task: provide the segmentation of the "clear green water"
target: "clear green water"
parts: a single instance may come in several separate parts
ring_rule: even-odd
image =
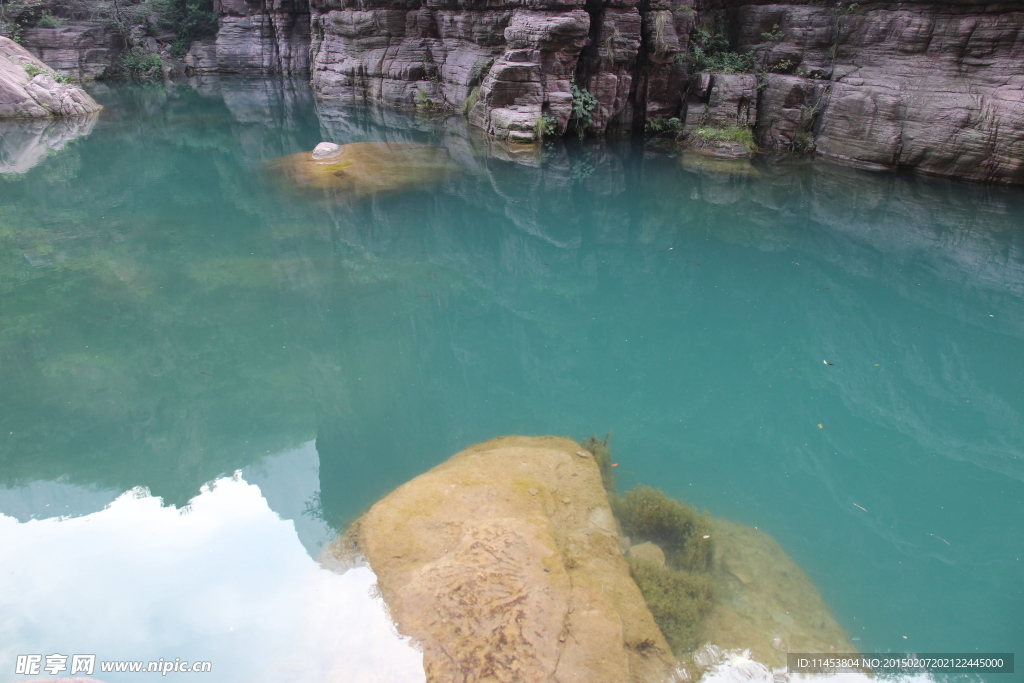
[[[715,514],[767,530],[801,564],[862,651],[1024,652],[1024,192],[916,177],[866,174],[825,164],[762,162],[758,178],[689,170],[669,154],[625,142],[550,147],[539,166],[501,160],[459,123],[393,112],[316,106],[302,85],[227,81],[219,85],[95,88],[106,109],[94,129],[22,174],[0,176],[0,514],[0,575],[0,678],[11,681],[15,654],[106,650],[98,658],[207,657],[218,667],[217,681],[250,680],[265,654],[226,633],[255,629],[289,611],[285,594],[266,615],[249,611],[243,624],[170,616],[168,605],[123,596],[160,595],[168,603],[207,598],[227,612],[264,596],[278,561],[282,573],[307,571],[318,546],[374,499],[469,444],[506,433],[585,435],[611,430],[620,484],[651,483]],[[430,186],[346,203],[285,193],[263,170],[265,161],[324,141],[417,141],[445,146],[461,172]],[[238,470],[295,529],[275,526],[278,542],[260,530],[196,540],[128,524],[88,563],[72,518],[33,533],[30,519],[95,513],[124,491],[143,486],[167,505],[184,506],[208,482]],[[56,627],[75,604],[118,604],[87,633]],[[63,567],[53,588],[24,567]]]

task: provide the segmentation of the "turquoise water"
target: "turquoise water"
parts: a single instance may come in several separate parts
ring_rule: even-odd
[[[99,659],[207,658],[222,681],[251,680],[281,640],[296,606],[318,603],[280,579],[311,571],[319,547],[374,499],[469,444],[507,433],[585,435],[610,431],[620,484],[649,483],[718,515],[766,530],[799,562],[861,651],[1024,653],[1024,191],[909,176],[880,175],[802,161],[757,161],[758,175],[721,175],[689,166],[664,151],[626,141],[549,146],[541,155],[511,154],[476,137],[458,120],[315,104],[302,84],[227,81],[175,86],[95,87],[106,109],[91,131],[50,152],[28,171],[0,176],[0,514],[0,648],[0,681],[28,679],[12,674],[17,653],[97,652]],[[445,148],[458,172],[397,192],[357,199],[292,193],[265,168],[268,159],[313,148],[320,140],[422,142]],[[224,533],[189,537],[140,488],[176,508],[192,505]],[[191,600],[220,606],[202,620],[174,610]],[[4,123],[3,142],[32,138],[19,124]],[[239,470],[241,476],[196,499],[203,485]]]

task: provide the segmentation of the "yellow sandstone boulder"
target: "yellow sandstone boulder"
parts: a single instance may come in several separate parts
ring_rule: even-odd
[[[344,554],[353,540],[378,577],[379,587],[400,632],[417,640],[423,651],[428,682],[475,681],[585,683],[661,682],[667,680],[675,667],[671,653],[628,570],[598,466],[591,455],[570,439],[551,437],[504,437],[473,446],[402,486],[373,506],[328,552]]]
[[[293,154],[275,159],[268,164],[268,169],[292,190],[325,194],[339,198],[358,198],[381,193],[425,187],[442,182],[454,168],[446,152],[440,148],[423,144],[402,142],[360,142],[342,145],[322,142],[312,151]]]

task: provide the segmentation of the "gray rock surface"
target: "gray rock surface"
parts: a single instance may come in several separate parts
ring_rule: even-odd
[[[267,74],[278,73],[302,75],[309,72],[310,20],[308,0],[214,0],[214,8],[220,16],[219,27],[215,42],[217,71],[221,73],[246,74]]]
[[[571,82],[596,96],[589,133],[636,132],[654,118],[680,118],[685,134],[699,126],[749,125],[761,147],[816,153],[852,165],[880,169],[912,169],[935,174],[1024,184],[1024,12],[1019,3],[990,3],[961,0],[813,5],[797,1],[762,4],[751,0],[726,0],[722,9],[734,51],[754,53],[761,72],[756,80],[752,74],[693,74],[687,58],[695,28],[709,29],[716,15],[695,0],[422,0],[215,0],[221,28],[215,39],[196,40],[185,59],[185,71],[198,75],[221,73],[310,75],[315,94],[327,102],[377,102],[404,108],[462,110],[476,128],[515,144],[537,140],[546,116],[558,134],[566,132],[572,109]],[[57,29],[32,28],[23,32],[26,46],[60,72],[84,79],[102,76],[115,62],[122,46],[108,25],[76,19]]]
[[[817,153],[848,163],[872,168],[908,168],[935,174],[1024,183],[1024,12],[1016,5],[968,5],[964,3],[908,3],[896,6],[839,9],[802,5],[750,5],[738,8],[739,49],[754,49],[764,64],[814,78],[816,83],[774,82],[770,96],[764,98],[759,136],[763,143],[777,145],[793,136],[796,106],[818,107],[813,128]],[[779,39],[766,42],[763,34],[778,25]]]
[[[51,76],[52,70],[11,39],[0,36],[0,118],[34,118],[76,116],[97,112],[101,108],[87,93],[76,87],[58,82]],[[26,67],[40,72],[33,76],[26,71]]]
[[[123,39],[109,22],[78,20],[65,22],[60,28],[34,28],[24,31],[21,42],[25,48],[56,71],[81,81],[104,77],[114,67],[123,48]]]

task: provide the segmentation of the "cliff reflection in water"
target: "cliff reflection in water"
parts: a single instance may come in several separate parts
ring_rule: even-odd
[[[191,88],[97,90],[106,112],[90,135],[0,188],[0,290],[6,304],[0,309],[0,483],[9,488],[44,479],[120,491],[143,485],[168,503],[183,504],[207,481],[315,437],[321,493],[311,512],[338,528],[373,500],[468,444],[506,433],[590,434],[596,427],[615,431],[623,480],[653,483],[718,515],[768,530],[809,574],[861,649],[905,648],[904,634],[922,651],[998,650],[1024,638],[1018,619],[1024,573],[1010,549],[1024,546],[1023,503],[1024,234],[1018,227],[1024,200],[1018,191],[900,176],[876,175],[804,162],[756,162],[759,176],[706,173],[628,141],[511,150],[471,136],[460,122],[371,109],[335,109],[312,102],[304,83],[212,81]],[[461,171],[431,185],[332,205],[267,191],[260,172],[267,160],[311,150],[321,140],[431,145],[442,150]],[[48,181],[56,167],[68,175],[64,186]]]

